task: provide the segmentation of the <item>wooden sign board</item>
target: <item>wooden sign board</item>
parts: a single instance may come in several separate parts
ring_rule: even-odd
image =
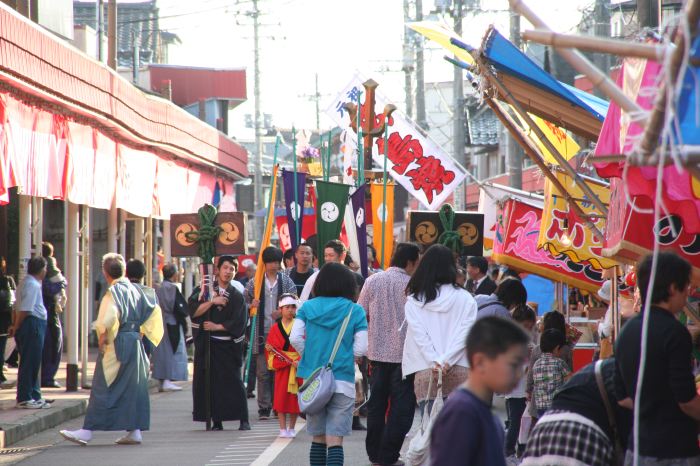
[[[216,255],[241,255],[247,253],[246,228],[246,215],[242,212],[219,212],[214,223],[222,229],[215,243]],[[171,253],[173,257],[198,256],[197,242],[189,240],[186,236],[187,232],[197,231],[199,227],[199,215],[195,214],[176,214],[171,216],[171,226],[170,230],[171,240]]]
[[[409,241],[414,242],[426,247],[437,243],[439,237],[444,231],[438,212],[434,211],[409,211],[407,218],[407,236]],[[455,212],[454,228],[461,236],[463,245],[462,254],[469,256],[483,256],[483,241],[484,215],[479,213],[467,212]]]

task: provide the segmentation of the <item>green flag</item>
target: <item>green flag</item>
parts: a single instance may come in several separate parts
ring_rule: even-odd
[[[316,182],[317,204],[317,210],[316,214],[317,220],[318,254],[319,264],[323,265],[324,259],[323,248],[326,243],[333,239],[339,239],[347,203],[350,185],[348,185],[317,180]]]

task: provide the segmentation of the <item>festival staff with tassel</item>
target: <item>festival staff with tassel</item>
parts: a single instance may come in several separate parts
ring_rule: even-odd
[[[223,255],[217,259],[213,291],[208,300],[200,301],[201,287],[196,287],[188,302],[194,335],[195,351],[193,389],[193,421],[204,422],[214,421],[212,430],[223,430],[223,421],[241,420],[239,430],[250,430],[246,394],[241,375],[243,360],[243,344],[248,317],[244,296],[230,284],[238,269],[238,260],[232,256]],[[210,370],[206,373],[206,357],[209,358]],[[209,355],[204,347],[208,339]]]
[[[278,414],[281,438],[292,438],[296,437],[295,425],[300,411],[297,397],[298,389],[303,384],[302,380],[296,377],[296,372],[300,355],[290,343],[289,337],[295,318],[299,300],[295,294],[288,293],[280,296],[278,308],[281,316],[272,327],[268,335],[265,347],[265,353],[269,370],[275,371],[273,408]],[[290,420],[287,425],[287,416]]]

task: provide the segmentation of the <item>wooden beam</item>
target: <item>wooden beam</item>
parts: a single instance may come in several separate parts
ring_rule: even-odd
[[[662,62],[667,49],[665,46],[641,43],[637,43],[619,40],[607,39],[591,36],[581,36],[557,33],[550,31],[537,29],[525,31],[521,34],[524,40],[531,41],[557,48],[574,48],[592,52],[605,53],[620,56],[642,58]]]
[[[500,104],[487,96],[484,100],[530,158],[540,169],[555,187],[565,198],[578,217],[582,219],[591,232],[602,241],[604,237],[600,231],[590,220],[586,214],[546,164],[542,155],[539,151],[532,143],[522,132],[517,124],[510,115],[501,108]]]
[[[562,169],[579,183],[582,190],[589,199],[598,209],[602,215],[607,216],[608,210],[591,188],[561,155],[557,149],[542,132],[536,124],[503,84],[495,74],[491,71],[490,67],[479,58],[481,76],[488,80],[513,108],[547,149],[557,162]]]

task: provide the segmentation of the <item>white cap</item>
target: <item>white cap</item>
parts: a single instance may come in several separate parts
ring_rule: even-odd
[[[299,302],[295,297],[291,296],[284,296],[279,302],[278,307],[284,307],[282,306],[292,305],[296,307],[299,307]]]

